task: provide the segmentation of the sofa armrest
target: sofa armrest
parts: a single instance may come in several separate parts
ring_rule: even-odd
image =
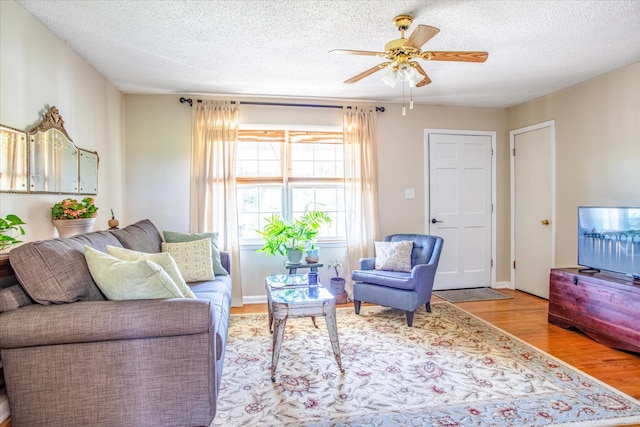
[[[375,258],[373,257],[371,258],[363,258],[359,260],[360,268],[360,270],[371,270],[375,269]]]
[[[214,331],[213,318],[213,308],[210,301],[197,299],[163,299],[158,300],[106,301],[89,301],[47,306],[39,305],[31,305],[0,314],[0,348],[16,348],[57,344],[64,344],[187,335]]]

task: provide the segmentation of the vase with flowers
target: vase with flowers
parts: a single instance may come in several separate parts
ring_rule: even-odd
[[[90,197],[86,197],[80,201],[71,198],[67,198],[53,205],[51,211],[52,221],[57,230],[60,237],[70,237],[77,234],[90,232],[93,228],[97,214],[99,208],[94,204],[94,199]]]

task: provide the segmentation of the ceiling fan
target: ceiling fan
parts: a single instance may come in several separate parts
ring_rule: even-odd
[[[438,33],[440,29],[426,25],[418,25],[408,38],[405,38],[405,32],[413,22],[413,17],[409,15],[399,15],[394,18],[394,23],[401,35],[399,39],[392,40],[385,45],[383,52],[339,49],[330,50],[330,53],[375,56],[385,58],[389,60],[379,64],[345,81],[348,84],[354,83],[372,74],[389,66],[392,67],[383,80],[392,87],[396,81],[409,82],[410,86],[422,87],[432,82],[423,68],[415,59],[445,61],[470,62],[485,62],[489,53],[480,51],[424,51],[420,48]]]

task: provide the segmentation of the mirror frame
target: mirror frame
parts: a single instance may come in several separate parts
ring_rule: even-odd
[[[45,193],[64,194],[97,195],[98,189],[98,175],[99,157],[97,152],[84,149],[77,147],[66,131],[63,120],[57,108],[53,105],[45,114],[44,119],[34,128],[27,133],[8,126],[0,125],[0,132],[4,129],[23,135],[26,147],[27,166],[26,189],[22,190],[0,188],[0,193],[27,193],[38,194]],[[33,157],[37,154],[34,145],[42,142],[48,143],[51,133],[62,133],[62,147],[51,147],[46,150],[55,157],[49,162],[55,165],[63,161],[65,157],[55,158],[57,152],[64,152],[60,148],[69,148],[75,151],[73,163],[61,166],[62,169],[72,167],[76,168],[66,174],[66,182],[54,182],[53,189],[47,189],[47,183],[43,183],[44,189],[35,190],[33,186],[38,185],[34,177],[45,175],[44,168],[36,164]]]

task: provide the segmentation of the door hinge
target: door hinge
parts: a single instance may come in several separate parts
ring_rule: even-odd
[[[490,262],[490,267],[493,268],[494,266],[494,261],[492,258]]]
[[[515,156],[516,155],[516,151],[515,146],[512,150],[512,155]]]
[[[494,155],[494,150],[491,146],[491,157],[495,156]]]
[[[494,211],[494,207],[493,203],[491,203],[490,210],[491,213],[495,212]]]
[[[513,269],[516,269],[516,262],[514,259],[513,264]]]

